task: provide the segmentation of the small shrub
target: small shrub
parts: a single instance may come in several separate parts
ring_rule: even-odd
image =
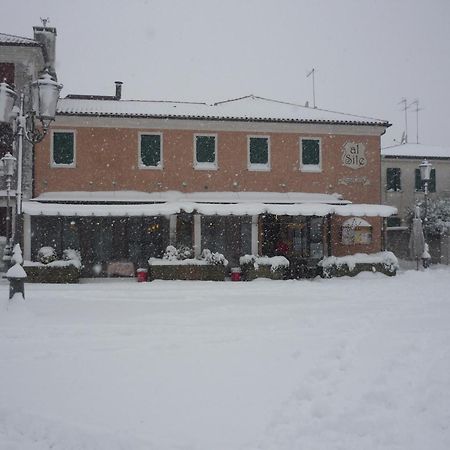
[[[49,246],[44,246],[39,249],[37,257],[38,257],[39,262],[46,264],[50,263],[56,260],[57,258],[56,252],[54,248]]]
[[[212,252],[208,249],[204,249],[202,253],[202,259],[203,259],[210,264],[227,266],[228,265],[228,261],[224,256],[224,255],[218,252]]]
[[[81,256],[79,251],[77,250],[68,248],[63,251],[63,260],[67,261],[76,260],[80,261],[81,263]]]

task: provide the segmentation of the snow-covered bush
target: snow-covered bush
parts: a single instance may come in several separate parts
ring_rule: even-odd
[[[178,260],[178,251],[174,246],[170,245],[168,246],[167,246],[162,258],[162,259],[172,261]]]
[[[74,249],[68,248],[63,251],[63,260],[68,261],[73,260],[77,260],[81,262],[81,256],[79,251]]]
[[[50,263],[56,260],[57,258],[56,252],[54,248],[49,246],[45,246],[40,248],[37,255],[39,262],[46,264]]]
[[[450,232],[450,199],[446,198],[444,199],[429,199],[427,205],[427,215],[426,219],[423,223],[425,230],[428,234],[441,234]],[[411,222],[414,217],[415,206],[414,208],[409,209],[407,214],[408,222]],[[423,216],[424,213],[424,202],[422,201],[417,203]]]
[[[202,253],[202,259],[203,259],[210,264],[217,265],[222,265],[226,266],[228,265],[228,261],[224,256],[224,255],[218,252],[212,252],[208,249],[204,249]]]
[[[180,260],[184,260],[192,258],[193,254],[193,250],[190,248],[186,246],[180,246],[177,248],[171,245],[170,245],[168,246],[167,246],[162,258],[162,259],[172,261]]]
[[[189,259],[193,258],[194,254],[193,249],[187,246],[181,245],[177,247],[178,255],[178,259],[182,260]]]

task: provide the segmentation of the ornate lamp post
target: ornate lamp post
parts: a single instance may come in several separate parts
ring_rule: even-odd
[[[432,163],[429,163],[425,158],[420,165],[419,164],[421,180],[424,188],[424,201],[425,205],[424,210],[425,208],[424,215],[424,219],[425,221],[427,217],[428,195],[428,184],[430,180],[431,176]]]
[[[47,68],[39,79],[30,84],[32,105],[30,111],[25,111],[25,95],[23,91],[18,95],[5,81],[0,84],[0,122],[13,122],[15,132],[14,147],[16,151],[17,163],[16,206],[16,230],[12,234],[12,240],[14,244],[20,242],[20,234],[22,219],[22,175],[23,151],[24,139],[34,145],[43,140],[48,130],[51,123],[55,118],[57,103],[62,85],[57,83],[50,75]],[[19,107],[14,107],[17,97],[19,97]],[[14,294],[14,287],[10,291],[10,299]],[[17,292],[23,292],[23,284],[20,290]],[[41,123],[36,127],[37,120]],[[10,282],[12,288],[14,284]]]
[[[423,185],[424,193],[424,227],[425,245],[426,255],[424,251],[424,255],[422,256],[424,268],[428,267],[429,260],[429,256],[427,248],[428,247],[427,242],[427,224],[428,202],[428,184],[431,177],[431,173],[432,165],[425,158],[419,166],[421,179]]]
[[[12,242],[11,240],[12,236],[10,201],[11,181],[14,174],[16,162],[16,158],[8,152],[1,158],[1,162],[3,167],[6,178],[6,191],[7,195],[6,214],[6,243],[4,251],[3,260],[9,264],[11,258]]]

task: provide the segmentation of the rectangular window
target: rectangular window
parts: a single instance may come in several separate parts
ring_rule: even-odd
[[[418,192],[422,192],[424,191],[424,187],[421,178],[420,173],[420,169],[416,167],[415,172],[415,191]],[[436,169],[432,168],[434,169],[431,169],[430,180],[428,183],[428,191],[431,192],[436,192]]]
[[[270,155],[269,138],[261,136],[254,136],[248,138],[248,166],[249,170],[270,170]]]
[[[392,192],[396,192],[401,190],[401,169],[399,168],[387,168],[386,173],[386,190]]]
[[[302,171],[321,171],[321,144],[320,139],[303,138],[301,141],[301,151],[300,160],[301,162],[300,167]]]
[[[195,159],[194,167],[198,169],[217,169],[217,159],[216,136],[214,135],[194,135]]]
[[[75,167],[75,133],[72,131],[53,131],[52,148],[52,166],[58,166]]]
[[[162,160],[162,139],[161,134],[141,134],[140,137],[139,160],[139,168],[156,168],[160,169],[163,167]]]

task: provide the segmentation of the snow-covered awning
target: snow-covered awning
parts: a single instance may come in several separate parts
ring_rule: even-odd
[[[341,194],[332,194],[301,192],[244,191],[210,191],[194,192],[166,191],[154,192],[132,191],[121,190],[119,191],[69,191],[47,192],[41,194],[32,200],[43,202],[92,203],[152,203],[175,202],[182,203],[186,202],[203,203],[266,203],[283,204],[306,203],[347,204],[352,202],[343,199]]]
[[[23,211],[27,214],[34,216],[42,215],[47,216],[74,216],[121,217],[128,216],[132,217],[147,216],[167,216],[184,212],[190,213],[194,212],[204,215],[238,216],[267,214],[297,216],[325,216],[329,214],[344,216],[388,217],[397,213],[397,209],[391,206],[367,204],[352,204],[336,205],[317,203],[279,204],[257,203],[227,203],[167,202],[163,203],[141,204],[73,204],[45,203],[33,201],[25,201],[23,205]]]

